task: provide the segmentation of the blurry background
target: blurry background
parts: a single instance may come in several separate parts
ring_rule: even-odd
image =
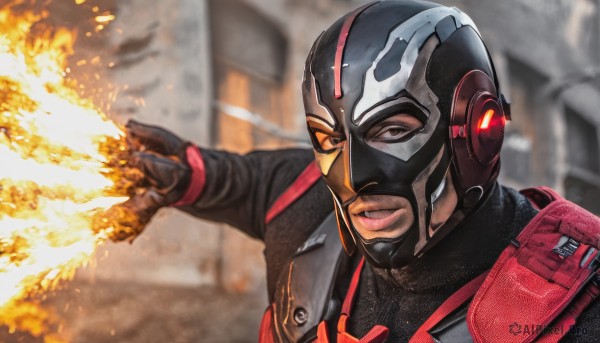
[[[341,15],[367,1],[332,0],[58,0],[38,2],[49,9],[53,22],[77,29],[79,33],[71,68],[72,76],[87,86],[82,91],[121,123],[130,118],[161,125],[202,146],[220,148],[243,153],[253,149],[269,149],[306,143],[300,84],[305,56],[318,34]],[[132,244],[109,244],[101,248],[92,264],[78,273],[75,280],[49,295],[45,305],[65,321],[61,329],[74,342],[256,342],[259,322],[267,303],[261,244],[224,225],[203,222],[171,210],[162,210],[144,234]],[[439,2],[461,8],[475,20],[492,54],[504,93],[512,102],[513,119],[508,128],[503,151],[502,181],[517,188],[532,185],[548,185],[595,213],[600,214],[600,174],[598,128],[600,124],[600,24],[598,0],[467,0]],[[100,31],[93,23],[93,14],[107,11],[116,15],[116,20]],[[0,342],[35,342],[41,340],[18,334],[10,335],[0,327]]]

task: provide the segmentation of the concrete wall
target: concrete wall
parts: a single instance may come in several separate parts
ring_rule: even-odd
[[[296,143],[274,138],[257,130],[249,124],[212,108],[213,99],[223,99],[251,110],[297,135],[304,135],[303,109],[299,87],[306,53],[319,33],[342,14],[367,1],[221,0],[215,1],[170,0],[149,3],[141,0],[128,0],[114,4],[118,19],[111,26],[108,55],[115,63],[106,73],[118,88],[118,96],[110,111],[121,121],[131,117],[165,126],[184,137],[200,144],[242,152],[257,148],[272,148]],[[547,184],[565,192],[565,179],[572,174],[583,174],[586,181],[598,187],[598,175],[584,170],[577,173],[569,165],[567,146],[571,133],[567,131],[566,106],[597,127],[600,123],[597,82],[580,82],[577,77],[592,73],[598,65],[599,50],[597,1],[588,0],[534,1],[483,1],[465,0],[443,2],[463,9],[475,20],[494,58],[504,92],[512,99],[514,118],[507,132],[502,180],[516,188],[534,184]],[[194,285],[208,284],[239,292],[262,291],[264,285],[262,245],[229,228],[201,222],[171,210],[163,210],[147,230],[132,246],[108,244],[96,269],[82,274],[86,278]],[[269,91],[270,97],[261,102],[251,92],[256,83]]]
[[[107,40],[99,53],[102,60],[102,78],[111,81],[111,102],[100,101],[116,120],[123,122],[130,118],[161,125],[196,143],[242,153],[252,149],[294,145],[291,141],[276,139],[257,130],[248,123],[213,109],[213,100],[224,96],[231,104],[250,109],[293,134],[305,136],[301,95],[299,88],[306,53],[321,30],[355,5],[333,2],[255,1],[239,2],[224,0],[212,2],[207,1],[173,0],[154,2],[149,6],[148,1],[130,0],[112,4],[111,11],[118,16],[107,32]],[[212,285],[234,292],[266,295],[262,244],[225,225],[207,223],[169,209],[160,211],[146,230],[132,245],[109,243],[100,249],[93,263],[78,273],[79,280],[189,286]],[[277,99],[260,101],[250,99],[252,86],[244,83],[256,80],[274,90]],[[280,48],[266,43],[268,30],[277,30],[271,40],[281,40],[287,45],[283,51],[283,63],[275,69],[270,58]],[[242,76],[229,75],[229,79],[220,84],[216,70],[223,54],[230,56],[237,53],[239,58],[225,59],[225,63]],[[245,7],[243,11],[231,14],[225,25],[217,25],[224,11],[231,11],[230,6]],[[250,20],[247,9],[255,12]],[[256,31],[245,32],[253,25]],[[270,23],[266,28],[261,19]]]
[[[110,9],[118,17],[107,29],[108,38],[104,48],[97,52],[101,55],[104,76],[113,84],[112,100],[105,110],[117,120],[123,122],[130,118],[165,126],[185,138],[206,146],[211,140],[211,123],[212,75],[210,65],[209,35],[206,3],[202,1],[184,0],[171,0],[151,2],[138,0],[120,1]],[[109,280],[115,282],[130,282],[187,285],[217,285],[221,229],[215,225],[204,223],[171,209],[162,209],[143,234],[132,245],[109,243],[99,251],[94,266],[79,273],[79,278]]]

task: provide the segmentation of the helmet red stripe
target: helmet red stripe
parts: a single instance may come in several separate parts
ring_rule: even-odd
[[[334,85],[334,92],[335,98],[341,98],[343,94],[341,88],[341,82],[342,60],[345,47],[348,35],[351,28],[357,16],[369,7],[379,2],[380,1],[376,1],[361,7],[357,9],[348,16],[345,20],[342,27],[338,40],[336,51],[334,69],[335,84]]]

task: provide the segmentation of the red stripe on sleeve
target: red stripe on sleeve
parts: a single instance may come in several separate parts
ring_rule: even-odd
[[[186,206],[194,203],[202,193],[204,189],[206,181],[205,165],[199,148],[191,144],[186,149],[186,155],[188,164],[192,171],[190,183],[186,191],[180,200],[173,204],[173,206]]]

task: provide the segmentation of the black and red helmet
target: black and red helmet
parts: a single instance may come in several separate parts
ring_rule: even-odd
[[[461,221],[481,200],[495,182],[499,171],[499,155],[504,133],[505,116],[492,61],[475,25],[469,17],[460,10],[429,2],[407,0],[374,2],[345,15],[319,36],[308,55],[302,87],[306,114],[317,162],[334,198],[342,242],[350,254],[358,247],[370,263],[381,268],[397,268],[427,250]],[[399,237],[366,239],[357,232],[348,218],[348,206],[359,195],[379,195],[401,196],[410,202],[414,219],[410,230]],[[422,122],[418,130],[408,132],[397,140],[388,140],[384,143],[366,138],[377,124],[396,113],[406,113]],[[431,219],[441,193],[453,191],[457,198],[450,217],[441,225],[431,226]],[[321,135],[326,135],[328,144],[323,145]]]

